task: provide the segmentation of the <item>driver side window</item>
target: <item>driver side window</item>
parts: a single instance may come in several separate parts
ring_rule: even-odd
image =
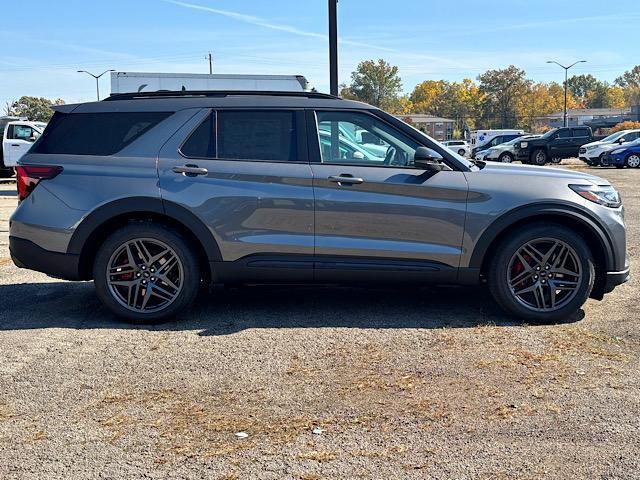
[[[322,163],[373,166],[412,167],[415,150],[419,145],[414,140],[372,116],[358,112],[342,111],[316,111]]]

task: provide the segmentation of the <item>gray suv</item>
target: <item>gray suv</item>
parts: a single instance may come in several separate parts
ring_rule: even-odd
[[[606,180],[573,171],[468,161],[407,124],[374,107],[318,93],[260,92],[186,92],[119,94],[97,103],[58,106],[50,123],[16,170],[20,203],[10,222],[10,249],[14,264],[68,280],[93,280],[100,300],[117,315],[138,322],[158,322],[185,312],[203,286],[211,284],[276,283],[389,283],[474,285],[486,283],[498,304],[518,318],[539,322],[560,320],[576,312],[589,297],[599,299],[629,278],[622,205],[616,190]]]

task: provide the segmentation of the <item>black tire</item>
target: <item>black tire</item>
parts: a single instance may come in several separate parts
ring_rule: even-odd
[[[108,237],[100,247],[95,258],[93,270],[94,282],[97,294],[104,305],[117,315],[134,323],[145,324],[155,324],[167,321],[185,312],[193,303],[199,291],[200,283],[200,267],[197,256],[192,253],[196,250],[190,244],[180,233],[169,227],[163,225],[150,223],[130,224],[118,230]],[[112,257],[125,243],[137,239],[147,239],[159,241],[172,249],[182,268],[182,276],[181,289],[169,305],[161,309],[150,312],[134,311],[121,304],[116,298],[108,282],[107,276],[109,265]]]
[[[493,297],[503,309],[517,318],[536,323],[551,323],[565,320],[577,312],[589,297],[595,280],[595,267],[592,253],[583,238],[573,231],[560,225],[536,223],[520,229],[516,233],[507,238],[495,248],[496,255],[492,258],[488,273],[488,284]],[[550,239],[559,240],[570,246],[576,254],[581,268],[582,276],[578,283],[573,297],[567,299],[567,303],[556,309],[549,309],[545,311],[539,311],[528,307],[520,302],[512,291],[508,283],[508,271],[511,260],[521,247],[537,239]]]
[[[514,156],[511,154],[507,152],[506,152],[499,156],[499,161],[503,163],[512,163],[514,160]]]
[[[8,168],[6,169],[0,169],[0,178],[10,178],[14,175],[14,171],[13,168]]]
[[[530,159],[530,163],[534,165],[543,166],[549,161],[547,153],[544,149],[537,149],[533,151]]]
[[[615,168],[618,169],[623,169],[624,167],[624,165],[615,165]]]
[[[459,149],[458,152],[459,155],[464,157],[466,152],[465,151],[464,149]]]
[[[555,164],[560,164],[562,162],[562,158],[560,157],[553,157],[551,160],[552,163]]]

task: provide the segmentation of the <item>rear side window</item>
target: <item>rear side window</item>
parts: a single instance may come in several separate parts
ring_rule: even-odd
[[[214,126],[215,118],[213,114],[209,114],[208,116],[189,137],[185,142],[180,149],[181,153],[187,157],[204,158],[214,158],[216,153],[215,148]]]
[[[121,150],[172,114],[168,112],[119,112],[64,114],[57,111],[39,141],[35,146],[32,153],[49,154],[93,155],[104,156],[113,155]]]
[[[293,111],[243,111],[219,111],[217,117],[217,145],[218,149],[217,157],[221,159],[236,159],[278,161],[297,161],[297,142],[295,124],[295,115]]]
[[[588,129],[583,128],[579,128],[577,129],[573,129],[573,136],[576,137],[587,137],[589,136],[589,132]]]

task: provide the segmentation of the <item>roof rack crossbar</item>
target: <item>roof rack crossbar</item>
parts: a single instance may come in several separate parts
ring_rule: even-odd
[[[318,92],[284,91],[258,91],[212,90],[195,90],[193,91],[186,90],[182,91],[169,91],[139,92],[123,93],[113,94],[102,101],[109,101],[135,99],[166,98],[185,97],[216,97],[239,96],[279,96],[335,99],[339,99],[340,97]]]

